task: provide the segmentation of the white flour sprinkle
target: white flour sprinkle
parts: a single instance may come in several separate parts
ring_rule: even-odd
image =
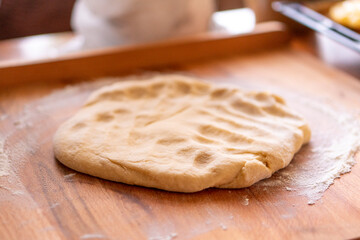
[[[177,233],[172,233],[168,236],[168,240],[171,240],[177,237]]]
[[[58,203],[54,203],[50,205],[51,210],[52,209],[55,208],[61,204]]]
[[[172,240],[178,236],[177,233],[173,232],[175,233],[172,233],[168,235],[164,236],[150,237],[149,240]]]
[[[21,190],[16,190],[11,193],[14,195],[24,195],[25,193]]]
[[[2,114],[0,117],[0,121],[6,120],[8,117],[8,115],[6,114]]]
[[[356,163],[355,155],[360,149],[360,130],[359,117],[355,117],[336,108],[320,100],[314,100],[304,97],[291,95],[289,97],[300,110],[299,111],[310,116],[307,118],[313,121],[309,122],[312,132],[312,141],[301,150],[302,154],[296,155],[291,164],[287,167],[274,174],[271,178],[260,182],[254,186],[269,187],[284,187],[287,191],[291,191],[303,196],[307,197],[309,205],[315,204],[315,202],[321,198],[324,193],[334,182],[334,180],[342,175],[351,171],[351,167]],[[316,116],[320,117],[317,119],[327,119],[327,122],[316,122]]]
[[[0,185],[0,189],[4,189],[10,191],[11,191],[10,188],[9,188],[5,186]]]
[[[249,199],[247,195],[243,196],[242,195],[241,204],[245,206],[249,205]]]
[[[66,87],[60,90],[56,90],[50,94],[42,98],[32,101],[24,106],[22,111],[12,117],[14,128],[6,132],[0,131],[0,178],[0,189],[5,189],[9,191],[13,197],[20,197],[24,199],[29,198],[29,206],[34,203],[27,191],[18,174],[23,165],[25,160],[29,153],[34,154],[41,148],[41,135],[45,127],[52,127],[41,121],[52,114],[55,110],[64,109],[71,102],[80,106],[81,100],[86,98],[90,92],[102,86],[112,83],[116,79],[109,78],[91,82],[82,83]],[[10,147],[5,144],[11,138],[17,135],[24,136]],[[4,114],[0,116],[0,122],[7,119],[9,115]]]
[[[308,198],[308,204],[313,204],[320,199],[327,188],[334,183],[334,180],[342,175],[351,171],[351,167],[356,164],[355,153],[360,150],[360,125],[358,119],[348,114],[337,111],[329,106],[315,102],[311,102],[307,99],[303,99],[305,105],[310,106],[320,112],[328,116],[334,123],[342,128],[338,130],[342,133],[339,138],[332,139],[330,136],[327,140],[331,143],[326,146],[316,146],[311,150],[312,161],[306,161],[303,165],[301,170],[306,171],[308,174],[292,174],[293,182],[302,189],[300,193]],[[326,131],[324,131],[321,137],[326,137]],[[289,169],[289,174],[285,171],[289,176],[291,173],[291,169]]]
[[[220,225],[223,230],[226,231],[227,230],[227,226],[222,223]]]
[[[42,231],[47,232],[48,231],[52,231],[56,230],[56,228],[52,226],[48,226],[50,227],[46,227],[42,229]]]
[[[94,233],[96,234],[85,234],[80,237],[80,239],[103,239],[107,238],[107,237],[101,234]]]
[[[9,159],[7,153],[6,155],[4,147],[5,143],[5,139],[2,139],[1,135],[0,137],[0,177],[9,175],[10,167]]]

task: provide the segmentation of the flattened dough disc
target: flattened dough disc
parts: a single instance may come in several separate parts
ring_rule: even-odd
[[[187,77],[175,75],[165,75],[146,80],[125,81],[101,88],[93,93],[78,113],[60,126],[54,137],[54,149],[56,158],[65,165],[78,171],[109,180],[179,192],[196,192],[210,187],[225,188],[238,188],[247,187],[262,179],[270,177],[277,170],[287,166],[295,154],[310,138],[310,129],[304,120],[286,105],[282,98],[266,92],[245,92],[235,88],[214,85]]]

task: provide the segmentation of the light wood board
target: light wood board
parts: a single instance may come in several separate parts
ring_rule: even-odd
[[[261,239],[348,239],[360,236],[360,168],[358,164],[354,166],[352,172],[343,176],[325,192],[322,200],[311,206],[307,204],[307,199],[283,188],[274,187],[264,191],[258,187],[234,190],[209,189],[198,193],[188,194],[175,193],[111,182],[79,173],[72,175],[75,171],[65,167],[54,159],[52,148],[52,137],[59,124],[76,112],[91,91],[97,87],[90,83],[66,89],[62,87],[76,80],[51,77],[51,81],[2,88],[0,95],[0,112],[9,116],[0,121],[0,132],[2,136],[8,135],[5,142],[5,149],[15,173],[0,178],[0,239]],[[206,59],[189,62],[179,62],[166,67],[166,72],[178,72],[194,75],[213,82],[229,82],[245,89],[253,89],[270,90],[290,96],[296,94],[314,99],[330,99],[343,107],[347,111],[357,110],[360,102],[360,81],[324,65],[312,57],[285,47],[264,52],[244,55],[235,54],[215,59]],[[327,119],[312,115],[303,110],[308,120],[314,123],[326,125]],[[160,68],[150,68],[150,70],[165,71]],[[243,201],[249,199],[248,205]]]

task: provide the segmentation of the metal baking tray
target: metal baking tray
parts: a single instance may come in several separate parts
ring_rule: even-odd
[[[312,3],[302,3],[287,1],[278,1],[273,3],[273,9],[278,12],[318,32],[339,43],[360,53],[360,34],[342,25],[335,22],[326,16],[325,15],[324,7],[320,7],[319,3],[316,4]],[[327,2],[323,3],[328,5],[335,3],[335,1]]]

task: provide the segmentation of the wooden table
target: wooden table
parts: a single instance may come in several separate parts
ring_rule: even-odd
[[[63,88],[74,80],[69,78],[47,79],[47,76],[56,76],[48,73],[41,82],[1,88],[0,101],[0,113],[7,113],[9,117],[0,123],[0,133],[13,131],[7,139],[6,143],[8,150],[17,149],[11,161],[19,161],[16,171],[16,178],[9,178],[4,184],[17,186],[15,190],[3,185],[0,191],[0,236],[5,239],[200,239],[339,239],[360,237],[360,199],[358,191],[360,180],[360,165],[356,164],[350,174],[346,174],[327,190],[321,202],[311,206],[307,205],[305,197],[292,194],[280,187],[268,191],[261,187],[231,190],[210,189],[192,194],[175,193],[111,182],[79,173],[65,167],[54,159],[52,149],[52,137],[58,125],[75,112],[95,86],[80,85],[75,88]],[[168,69],[197,75],[214,81],[227,80],[242,87],[263,88],[279,87],[279,91],[303,94],[310,97],[322,97],[338,101],[346,109],[356,110],[360,101],[360,84],[355,78],[327,66],[307,53],[304,49],[314,49],[311,45],[307,45],[299,38],[293,41],[292,48],[276,46],[273,50],[248,54],[233,53],[225,57],[183,62],[171,65]],[[8,41],[0,43],[0,56],[2,60],[19,62],[28,59],[43,59],[48,53],[48,49],[68,41],[73,37],[70,33],[63,33]],[[286,32],[277,31],[275,40],[268,35],[267,39],[275,44],[282,45],[281,41],[287,41]],[[326,123],[326,119],[313,119],[313,123]],[[13,71],[8,71],[19,80],[21,75]],[[40,101],[27,107],[23,110],[25,103]],[[96,67],[95,62],[88,62],[90,67]],[[253,42],[260,46],[259,37]],[[78,65],[82,61],[72,61]],[[16,121],[17,117],[26,121]],[[189,56],[181,55],[184,59]],[[54,65],[47,65],[53,69]],[[0,76],[5,76],[1,71]]]
[[[15,61],[19,61],[41,59],[54,56],[52,54],[52,50],[69,42],[74,38],[74,34],[70,32],[65,32],[63,33],[48,34],[15,39],[0,41],[0,62]],[[304,32],[300,35],[293,37],[291,44],[293,48],[311,54],[325,63],[341,70],[359,79],[360,79],[360,55],[350,50],[353,53],[350,53],[341,46],[337,44],[332,45],[335,47],[328,50],[342,54],[342,58],[346,58],[348,62],[334,62],[326,56],[321,56],[319,43],[316,39],[320,37],[313,32],[309,31],[310,32]]]

